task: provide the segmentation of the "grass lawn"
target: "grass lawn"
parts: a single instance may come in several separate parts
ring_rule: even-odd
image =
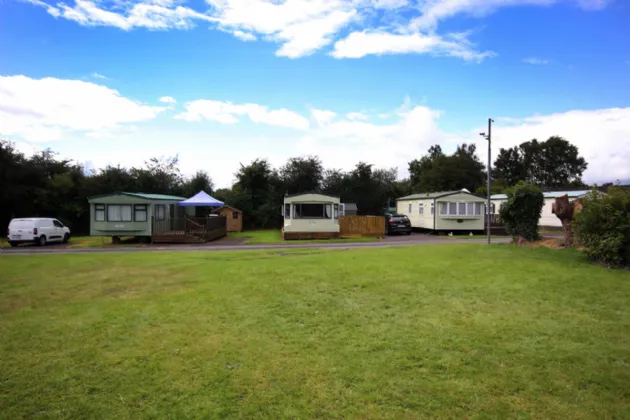
[[[577,252],[513,247],[505,245],[445,244],[430,246],[342,251],[306,250],[263,252],[204,252],[6,256],[0,259],[0,418],[12,419],[28,417],[59,418],[272,418],[528,418],[585,419],[628,418],[630,402],[630,271],[612,270],[588,264]]]
[[[280,230],[252,230],[254,231],[236,232],[229,232],[228,237],[248,238],[245,243],[248,244],[282,243],[297,243],[301,244],[308,243],[335,242],[371,242],[380,240],[372,237],[362,238],[331,239],[283,241]]]
[[[113,245],[111,241],[111,237],[103,237],[81,236],[74,236],[70,238],[68,245],[69,248],[98,248],[108,246],[115,246],[128,245],[123,243],[124,244]],[[10,247],[6,239],[7,238],[0,238],[0,247]],[[132,237],[122,237],[121,239],[124,241]],[[135,246],[141,246],[144,244],[132,244]]]

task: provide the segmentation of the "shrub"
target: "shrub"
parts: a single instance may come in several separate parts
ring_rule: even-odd
[[[523,239],[527,241],[533,241],[539,239],[538,230],[538,224],[544,203],[544,197],[542,192],[537,186],[526,184],[522,181],[506,191],[508,199],[501,206],[499,212],[500,216],[504,223],[507,233],[513,237],[518,243]]]
[[[574,217],[573,226],[578,240],[584,247],[589,257],[597,261],[610,266],[617,265],[630,265],[630,191],[625,190],[618,187],[611,187],[606,194],[594,192],[588,194],[584,200],[583,209]]]

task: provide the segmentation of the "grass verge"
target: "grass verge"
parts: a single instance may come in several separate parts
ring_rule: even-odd
[[[255,244],[294,243],[304,244],[305,243],[313,243],[332,242],[336,243],[353,242],[371,242],[378,241],[380,238],[370,238],[372,237],[363,238],[327,239],[314,240],[284,241],[280,230],[252,230],[254,231],[236,232],[229,232],[227,236],[238,238],[246,238],[245,244]]]
[[[580,419],[625,418],[630,410],[630,272],[589,265],[575,252],[505,246],[445,244],[430,246],[342,251],[304,250],[264,252],[156,253],[0,256],[0,417],[13,419],[36,416],[62,418],[444,418],[563,418]]]

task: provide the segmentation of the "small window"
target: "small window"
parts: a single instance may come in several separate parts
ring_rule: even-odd
[[[435,213],[435,204],[433,201],[431,204],[430,211],[431,215],[434,215]]]
[[[444,202],[441,202],[439,203],[440,207],[440,215],[447,215],[448,213],[448,203]]]
[[[291,219],[291,204],[285,204],[284,214],[284,218],[287,219]]]
[[[325,218],[330,219],[332,216],[332,205],[330,204],[326,204],[324,208],[325,212]]]
[[[419,214],[422,215],[424,214],[424,205],[423,203],[419,203],[418,207],[419,209]]]
[[[63,224],[56,220],[53,220],[53,225],[56,227],[63,228],[64,226]]]
[[[104,222],[105,220],[105,205],[103,204],[95,204],[94,206],[95,211],[94,216],[94,220],[100,222]]]
[[[155,220],[158,221],[162,221],[166,219],[165,212],[165,205],[158,204],[160,205],[155,205]]]
[[[338,219],[339,217],[339,206],[338,204],[334,204],[333,209],[333,215],[334,219]]]
[[[408,213],[411,214],[412,212],[412,203],[409,203],[408,206]]]
[[[457,215],[457,203],[451,202],[447,204],[449,205],[449,210],[448,214],[452,216],[453,215]]]
[[[238,219],[239,217],[239,213],[237,211],[233,211],[232,214],[232,218],[234,219]]]
[[[147,205],[143,204],[138,205],[138,204],[134,206],[134,220],[137,222],[146,222],[147,220]]]
[[[132,205],[107,205],[107,220],[111,222],[132,222]]]
[[[458,203],[458,215],[463,216],[467,215],[466,214],[466,204],[465,202],[462,202]]]

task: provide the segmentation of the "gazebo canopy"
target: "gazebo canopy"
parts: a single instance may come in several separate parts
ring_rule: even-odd
[[[204,206],[209,207],[220,207],[224,206],[224,203],[212,197],[204,191],[201,191],[192,197],[182,201],[178,203],[179,206],[188,207],[200,207]]]

